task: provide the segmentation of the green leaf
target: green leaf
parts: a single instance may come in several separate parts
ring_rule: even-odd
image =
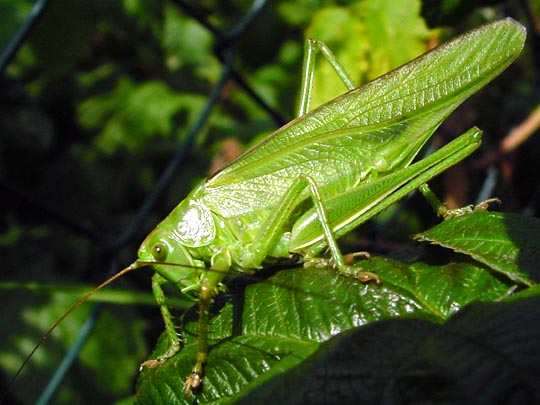
[[[187,65],[192,67],[197,70],[197,75],[200,79],[215,80],[219,77],[220,67],[215,58],[211,52],[213,43],[211,34],[202,26],[197,22],[185,16],[178,7],[171,4],[165,4],[164,19],[162,37],[162,44],[163,48],[166,53],[166,66],[172,71],[180,71],[182,67]]]
[[[317,352],[299,366],[242,397],[236,404],[270,403],[307,404],[378,403],[537,403],[540,399],[540,345],[540,298],[536,297],[509,303],[477,303],[469,306],[442,326],[419,320],[395,320],[379,322],[343,333],[323,344]]]
[[[185,127],[177,127],[177,120],[180,113],[186,113],[186,125],[191,125],[204,102],[204,97],[193,94],[179,94],[162,81],[149,81],[142,83],[135,83],[128,79],[121,79],[114,92],[87,99],[80,105],[79,116],[82,124],[90,129],[100,128],[100,132],[96,140],[97,147],[107,153],[112,153],[122,146],[132,150],[140,150],[157,137],[172,139],[176,134],[181,135]]]
[[[540,268],[538,264],[540,260],[540,219],[514,214],[491,212],[479,212],[449,219],[425,232],[416,235],[415,239],[440,245],[468,255],[515,281],[529,286],[540,280]]]
[[[422,319],[441,324],[463,306],[474,300],[491,300],[503,297],[511,287],[498,280],[487,271],[467,263],[456,263],[444,266],[432,266],[416,263],[413,267],[391,259],[375,257],[358,263],[359,270],[376,272],[383,280],[381,285],[361,283],[354,279],[347,278],[330,269],[292,269],[280,271],[264,283],[247,286],[240,320],[233,316],[233,305],[227,303],[211,321],[211,345],[209,361],[205,369],[204,389],[197,397],[201,404],[225,400],[236,394],[259,386],[267,380],[300,364],[321,347],[322,343],[345,331],[381,320],[401,317]],[[196,321],[184,325],[183,332],[185,346],[181,352],[156,369],[143,371],[139,379],[137,403],[190,403],[183,395],[182,381],[190,374],[196,353]],[[152,356],[155,358],[167,350],[168,341],[164,336]],[[232,335],[234,325],[242,330],[240,334]]]
[[[490,301],[498,299],[508,294],[513,287],[505,284],[484,269],[471,263],[463,262],[453,262],[440,266],[431,265],[420,262],[416,262],[410,266],[416,274],[416,296],[434,313],[438,314],[445,319],[454,314],[461,308],[474,301]]]

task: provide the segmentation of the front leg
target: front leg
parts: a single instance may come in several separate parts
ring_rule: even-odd
[[[168,281],[157,273],[154,273],[152,280],[152,288],[153,294],[160,309],[164,323],[166,332],[170,342],[170,345],[167,351],[161,356],[156,359],[147,360],[140,365],[140,371],[144,368],[155,368],[179,352],[182,347],[182,343],[178,333],[177,332],[171,314],[167,305],[165,295],[161,286]]]
[[[197,391],[201,389],[204,375],[204,368],[208,360],[209,345],[208,344],[208,334],[210,306],[212,299],[220,290],[222,286],[221,282],[227,274],[232,264],[230,252],[226,247],[222,247],[215,252],[211,259],[211,268],[203,272],[200,285],[200,292],[198,304],[199,308],[197,347],[196,361],[190,375],[186,380],[184,384],[184,395],[189,397],[193,391]]]
[[[199,310],[198,329],[197,346],[196,363],[192,370],[190,375],[186,380],[184,384],[184,396],[191,396],[192,391],[198,391],[201,387],[204,374],[204,367],[208,360],[208,335],[209,313],[209,309],[211,301],[214,295],[213,290],[206,285],[202,285],[199,301]]]

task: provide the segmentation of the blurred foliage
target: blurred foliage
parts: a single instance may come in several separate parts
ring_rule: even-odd
[[[484,7],[490,5],[494,6],[501,2],[497,0],[424,0],[422,3],[422,14],[429,26],[452,25],[458,23],[463,16],[480,7]]]
[[[216,37],[174,1],[104,0],[85,2],[58,0],[50,2],[45,14],[0,79],[0,180],[2,187],[0,227],[0,256],[2,260],[2,280],[69,284],[97,284],[103,280],[107,271],[103,245],[124,231],[199,114],[223,67],[213,51]],[[361,1],[330,1],[298,0],[268,2],[244,35],[235,42],[235,67],[264,100],[288,119],[293,118],[300,79],[304,33],[327,42],[358,83],[365,82],[418,55],[445,38],[494,19],[511,16],[529,27],[529,41],[521,58],[503,75],[446,123],[442,132],[453,137],[474,124],[485,130],[486,148],[494,146],[539,103],[538,34],[538,8],[533,1],[479,8],[456,9],[453,18],[440,22],[451,28],[428,30],[419,12],[445,16],[443,6],[411,0]],[[162,327],[157,308],[109,306],[57,398],[57,403],[110,403],[131,396],[138,363],[146,358]],[[244,144],[275,129],[278,124],[231,79],[176,177],[138,230],[132,244],[118,253],[122,265],[133,261],[138,241],[189,192],[195,183],[209,173],[213,157],[222,152],[231,137]],[[8,380],[32,346],[76,298],[61,291],[53,294],[22,290],[3,291],[1,296],[3,337],[0,348],[3,383]],[[436,221],[425,203],[414,196],[406,206],[392,208],[344,242],[373,251],[392,251],[399,256],[409,236]],[[504,199],[504,209],[538,211],[540,192],[537,174],[540,143],[532,138],[525,147],[496,163],[502,173],[494,194]],[[11,393],[12,400],[30,404],[37,397],[80,328],[89,309],[76,310],[36,354]],[[222,31],[234,27],[252,4],[247,1],[203,1],[187,3],[202,17]],[[30,11],[34,2],[15,0],[0,3],[0,46],[5,47]],[[316,72],[314,105],[344,90],[322,61]],[[463,204],[471,202],[485,177],[479,169],[462,178]],[[117,282],[127,288],[149,291],[149,273],[143,271]],[[46,209],[93,233],[77,232],[57,221]],[[448,182],[435,184],[444,196],[453,189]]]
[[[419,2],[414,1],[382,1],[378,2],[359,2],[346,8],[337,6],[323,8],[316,13],[306,32],[307,37],[316,38],[324,42],[332,51],[340,62],[347,67],[347,72],[354,82],[360,85],[368,82],[407,62],[426,51],[428,40],[436,38],[433,33],[429,33],[418,13]],[[332,68],[328,63],[320,63],[317,68],[312,106],[315,107],[342,93],[346,89]],[[327,26],[337,27],[330,31]]]

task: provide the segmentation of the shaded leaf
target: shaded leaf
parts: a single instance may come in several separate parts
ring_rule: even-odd
[[[394,260],[377,257],[357,263],[359,270],[376,272],[383,280],[381,285],[360,283],[354,279],[347,278],[330,269],[293,269],[280,271],[266,282],[249,286],[246,290],[241,319],[234,319],[233,305],[227,304],[211,322],[211,349],[202,392],[197,397],[199,403],[224,401],[236,393],[255,387],[301,363],[319,348],[322,343],[345,331],[381,320],[399,317],[416,318],[441,323],[463,306],[473,300],[491,300],[504,296],[510,287],[499,281],[488,272],[471,264],[457,263],[445,266],[431,266],[420,264],[409,266]],[[177,355],[155,370],[145,370],[139,380],[137,403],[141,404],[161,402],[176,403],[190,403],[182,394],[182,382],[190,373],[196,353],[196,323],[188,323],[184,329],[185,348]],[[158,356],[167,350],[168,341],[164,336],[152,356]],[[233,336],[233,327],[241,324],[241,333]]]
[[[316,353],[299,366],[242,397],[238,404],[260,403],[316,404],[373,403],[464,403],[486,404],[501,403],[533,403],[540,400],[540,344],[540,298],[536,297],[509,303],[473,304],[441,326],[419,320],[390,320],[378,322],[343,333],[323,344]]]
[[[433,313],[437,313],[445,319],[454,314],[462,307],[474,301],[490,301],[498,299],[508,294],[512,288],[495,277],[483,268],[467,262],[453,262],[440,266],[430,265],[420,262],[416,262],[410,266],[416,275],[416,296],[429,307]]]

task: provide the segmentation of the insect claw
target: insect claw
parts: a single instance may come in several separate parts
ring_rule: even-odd
[[[186,397],[190,397],[193,392],[194,391],[198,391],[202,386],[202,381],[203,377],[201,372],[193,370],[190,376],[186,379],[183,392]]]
[[[172,357],[180,351],[182,347],[182,343],[179,341],[175,341],[169,348],[167,352],[163,355],[155,359],[151,359],[146,361],[141,364],[139,368],[139,372],[146,368],[154,369],[158,367],[170,358]]]
[[[378,285],[382,284],[382,280],[381,279],[377,274],[370,272],[363,271],[358,273],[356,277],[359,281],[363,283],[367,283],[371,281],[374,281],[376,285]]]
[[[501,204],[501,200],[497,198],[491,198],[483,201],[476,205],[469,205],[464,207],[448,210],[445,211],[443,215],[444,220],[451,218],[469,214],[477,212],[483,212],[488,210],[491,204]]]
[[[371,259],[371,255],[369,252],[365,251],[360,251],[362,252],[356,252],[345,254],[343,258],[344,258],[345,264],[349,265],[353,265],[356,260],[354,260],[358,257],[361,257],[365,259]]]
[[[486,211],[488,210],[490,205],[492,204],[501,205],[502,201],[498,198],[491,198],[486,200],[485,200],[474,206],[473,211],[474,212],[479,212]]]
[[[146,368],[155,369],[160,366],[163,362],[159,360],[155,359],[150,359],[152,360],[148,360],[140,364],[139,368],[139,372]]]

